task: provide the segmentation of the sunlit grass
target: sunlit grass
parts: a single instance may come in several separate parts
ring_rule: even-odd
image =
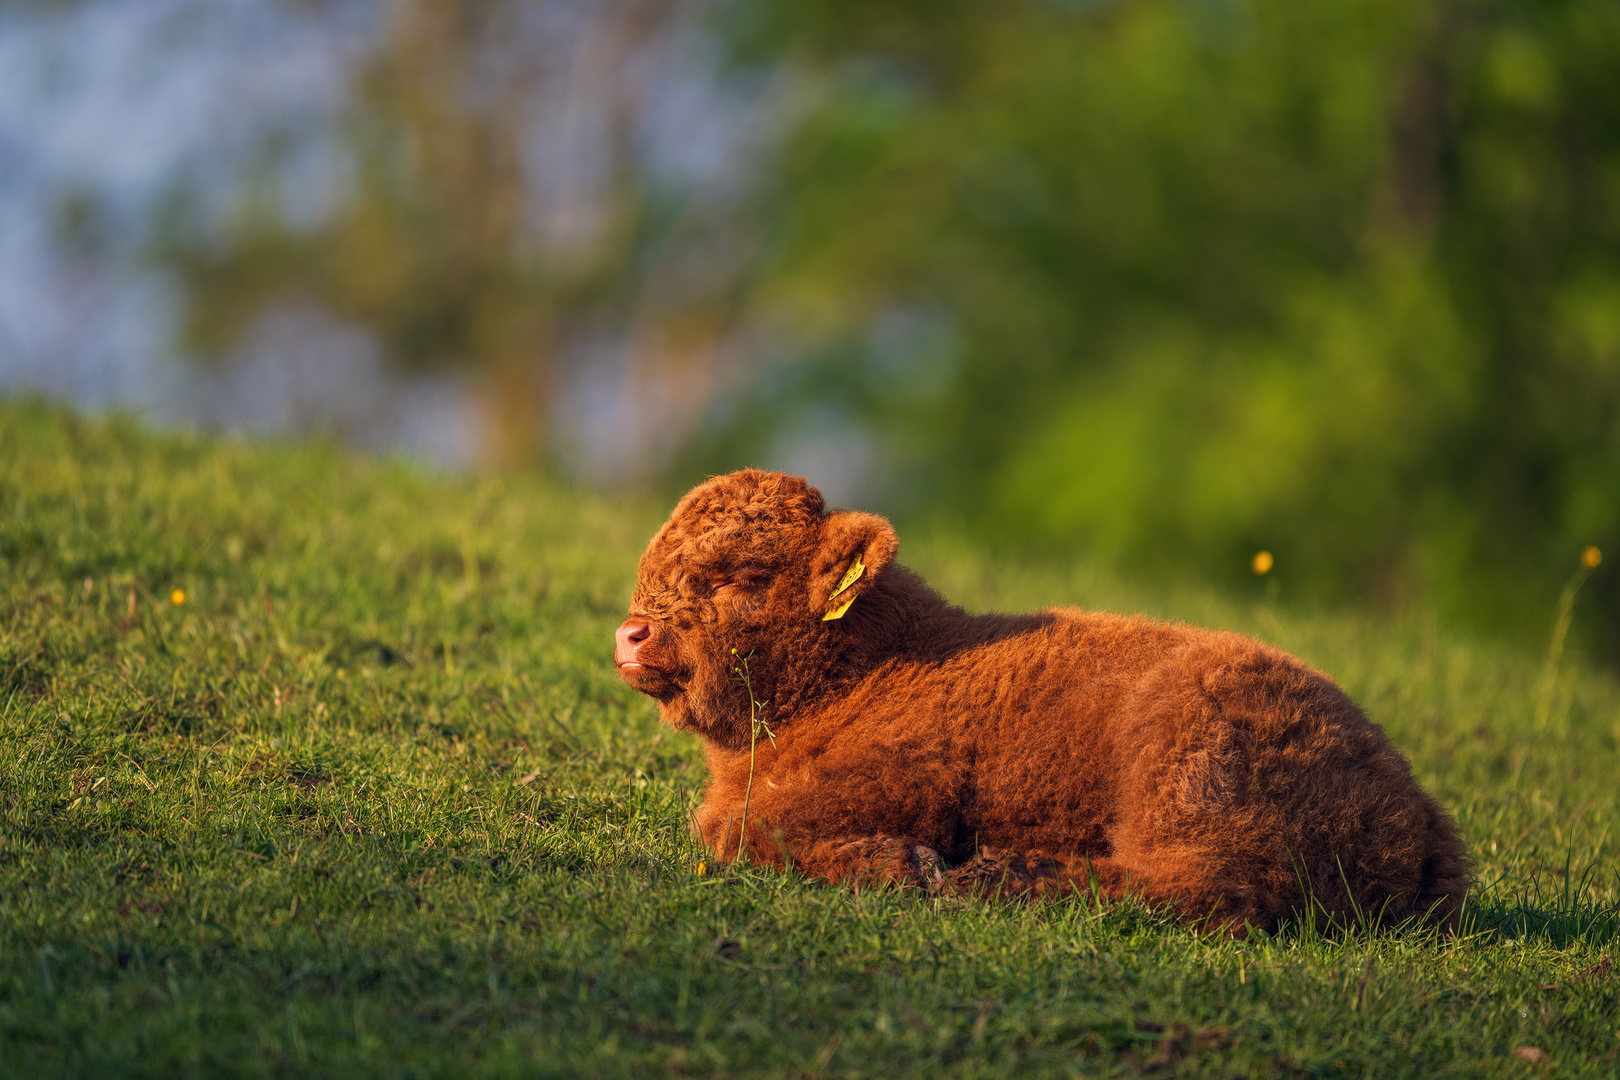
[[[1206,937],[1134,904],[1023,907],[832,890],[764,869],[717,866],[693,846],[687,824],[702,778],[701,755],[616,678],[609,656],[640,548],[665,507],[605,503],[529,477],[469,480],[307,448],[152,435],[35,406],[0,408],[0,1075],[897,1075],[1524,1075],[1531,1046],[1566,1074],[1614,1075],[1620,1039],[1620,983],[1611,964],[1620,910],[1620,687],[1564,654],[1546,724],[1534,724],[1545,658],[1452,634],[1420,614],[1399,621],[1291,611],[1260,586],[1248,602],[1212,594],[1144,595],[1088,567],[1051,569],[986,559],[939,536],[906,536],[902,556],[953,597],[981,610],[1071,603],[1148,612],[1258,633],[1334,674],[1386,728],[1467,831],[1481,885],[1460,938],[1416,932],[1324,939],[1306,924],[1245,943]]]

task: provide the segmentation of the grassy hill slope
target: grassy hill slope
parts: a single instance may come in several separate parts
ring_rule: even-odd
[[[1035,908],[844,892],[771,872],[714,868],[690,843],[685,822],[703,778],[695,744],[661,728],[651,705],[619,684],[609,657],[640,547],[666,507],[618,506],[529,477],[471,480],[314,449],[150,433],[33,404],[0,403],[0,1075],[189,1075],[1084,1075],[1522,1075],[1534,1047],[1560,1072],[1620,1075],[1620,972],[1609,964],[1620,921],[1620,687],[1567,661],[1545,692],[1541,660],[1446,636],[1419,621],[1399,626],[1196,596],[1141,598],[1090,572],[994,565],[940,538],[906,537],[903,557],[969,606],[1016,608],[1063,602],[1146,610],[1259,633],[1333,673],[1384,725],[1468,831],[1482,884],[1469,935],[1449,942],[1411,933],[1326,942],[1302,927],[1252,942],[1211,941],[1132,904]]]

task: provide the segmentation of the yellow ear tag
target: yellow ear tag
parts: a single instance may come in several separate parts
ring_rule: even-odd
[[[857,554],[854,561],[836,587],[830,597],[835,598],[842,593],[861,577],[865,569],[861,556]],[[856,597],[852,596],[842,604],[823,615],[823,622],[841,618],[852,605]]]

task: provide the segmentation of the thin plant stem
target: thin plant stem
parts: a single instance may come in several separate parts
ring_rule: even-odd
[[[737,848],[736,858],[740,861],[743,854],[746,836],[746,828],[751,797],[751,791],[755,768],[755,763],[757,747],[757,737],[751,737],[750,746],[750,766],[748,779],[745,788],[745,798]]]
[[[730,653],[739,660],[730,678],[744,687],[749,697],[750,709],[750,763],[736,856],[739,861],[743,856],[752,785],[755,771],[758,739],[762,730],[774,746],[774,734],[763,719],[763,712],[768,702],[757,701],[752,687],[749,663],[752,653],[740,657],[734,647]],[[720,856],[724,858],[724,844]]]
[[[1562,592],[1547,655],[1543,665],[1533,727],[1538,731],[1543,731],[1551,718],[1558,680],[1558,666],[1572,620],[1574,603],[1580,589],[1590,572],[1590,568],[1583,563],[1571,577]]]

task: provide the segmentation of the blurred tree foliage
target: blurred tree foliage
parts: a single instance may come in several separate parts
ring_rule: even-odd
[[[1094,554],[1147,574],[1237,580],[1258,548],[1269,549],[1290,596],[1436,603],[1443,611],[1545,635],[1553,599],[1588,542],[1620,555],[1620,40],[1620,6],[1605,0],[1035,0],[999,4],[800,1],[731,4],[725,15],[741,63],[789,64],[802,74],[808,104],[785,142],[762,203],[773,226],[753,303],[792,333],[803,363],[770,388],[773,400],[844,410],[883,435],[894,497],[921,510],[951,508],[984,537]],[[1620,649],[1620,580],[1611,562],[1588,586],[1587,609]]]
[[[164,252],[184,283],[192,348],[223,356],[267,307],[312,301],[373,330],[391,362],[408,369],[471,368],[483,373],[508,456],[528,455],[580,342],[619,324],[676,328],[676,357],[701,354],[722,337],[759,361],[757,379],[676,360],[672,370],[712,400],[710,427],[671,472],[757,461],[784,429],[840,416],[875,439],[884,502],[897,512],[954,520],[988,541],[1101,558],[1147,576],[1240,581],[1256,549],[1272,550],[1285,596],[1417,604],[1539,636],[1584,544],[1611,552],[1583,593],[1582,616],[1620,657],[1620,176],[1620,6],[1609,0],[1077,0],[914,4],[888,0],[714,0],[709,20],[738,69],[775,74],[779,130],[750,184],[697,217],[661,195],[635,156],[636,105],[625,89],[638,47],[674,26],[677,0],[620,0],[590,7],[597,29],[575,40],[564,79],[527,21],[553,7],[506,0],[399,0],[360,75],[342,133],[354,168],[346,196],[317,225],[290,226],[268,183],[221,229],[170,228]],[[585,173],[534,169],[532,120],[559,96],[604,118]]]
[[[332,208],[309,222],[290,210],[279,175],[293,149],[274,132],[266,139],[260,169],[246,178],[223,222],[194,213],[195,192],[179,191],[159,232],[158,257],[177,272],[186,302],[184,345],[196,356],[226,362],[265,316],[292,305],[312,305],[371,332],[389,366],[408,374],[452,370],[475,376],[489,421],[489,453],[499,460],[525,460],[546,453],[543,424],[569,374],[582,364],[590,342],[641,321],[701,339],[714,319],[707,300],[652,279],[680,261],[666,256],[655,268],[649,254],[693,229],[640,166],[636,144],[649,43],[673,31],[683,8],[671,0],[615,0],[611,3],[530,5],[511,0],[398,0],[385,6],[377,40],[358,63],[330,152],[341,178]]]

